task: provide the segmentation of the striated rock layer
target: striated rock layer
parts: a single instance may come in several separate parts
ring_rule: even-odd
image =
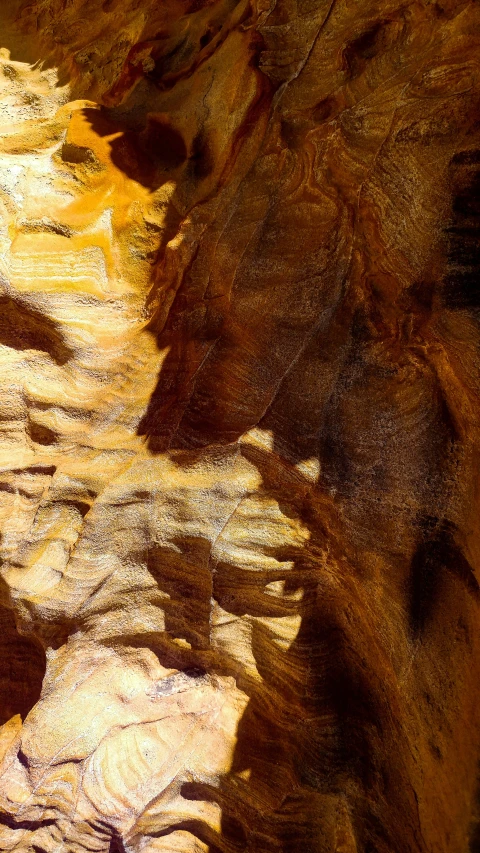
[[[479,395],[480,295],[480,4],[472,0],[44,0],[7,1],[0,10],[0,553],[0,850],[24,853],[473,853],[480,850],[480,660]]]

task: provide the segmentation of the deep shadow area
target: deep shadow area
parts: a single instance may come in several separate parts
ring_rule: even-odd
[[[0,605],[0,725],[8,721],[13,715],[20,714],[23,720],[39,699],[46,668],[46,659],[44,651],[38,642],[32,638],[19,635],[16,629],[14,617],[12,611]]]
[[[432,619],[441,601],[446,572],[458,577],[477,600],[480,598],[480,588],[472,568],[455,540],[455,529],[451,522],[426,515],[420,522],[421,539],[412,558],[409,586],[409,612],[411,629],[415,635],[421,634]]]
[[[238,683],[250,694],[250,701],[240,722],[233,764],[216,797],[222,808],[222,849],[302,853],[307,850],[330,853],[334,838],[347,838],[361,850],[400,852],[413,849],[417,823],[415,800],[408,784],[401,758],[405,744],[388,661],[372,629],[368,608],[355,567],[345,560],[338,517],[330,499],[315,490],[304,491],[307,484],[292,467],[267,452],[245,446],[243,452],[261,472],[264,493],[277,501],[286,517],[300,517],[311,536],[303,548],[267,547],[265,552],[290,569],[266,573],[245,571],[232,566],[215,566],[214,597],[227,611],[252,618],[252,651],[263,683],[253,687],[240,679]],[[298,634],[288,649],[281,649],[267,627],[254,617],[279,616],[298,612],[301,618]],[[283,599],[268,595],[268,582],[284,580]],[[368,667],[358,664],[368,647]],[[406,825],[400,837],[395,830],[404,820]],[[300,590],[302,594],[298,601],[290,596]],[[248,783],[238,778],[247,773]]]
[[[73,355],[73,351],[69,348],[57,326],[40,308],[30,305],[24,300],[6,295],[0,295],[0,343],[13,349],[22,351],[32,349],[45,352],[60,365],[64,365]]]
[[[125,853],[125,848],[122,839],[115,831],[112,835],[109,846],[109,853]]]
[[[451,218],[446,230],[448,254],[448,266],[443,285],[443,296],[446,306],[451,309],[471,311],[478,318],[480,314],[480,149],[473,148],[460,151],[452,158],[450,166],[452,184],[455,189],[452,205]]]
[[[187,161],[188,155],[186,144],[180,132],[164,117],[149,116],[145,118],[143,127],[132,129],[115,119],[107,108],[97,109],[88,108],[83,111],[93,131],[101,137],[119,134],[109,141],[112,163],[126,175],[153,192],[168,180],[171,180],[173,173]]]

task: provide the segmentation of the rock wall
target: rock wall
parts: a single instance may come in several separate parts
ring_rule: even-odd
[[[9,0],[0,11],[0,557],[0,850],[29,853],[479,853],[480,803],[477,780],[480,751],[479,523],[480,377],[480,5],[471,0]]]

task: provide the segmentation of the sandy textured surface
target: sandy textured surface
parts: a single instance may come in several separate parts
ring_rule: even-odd
[[[479,853],[480,639],[479,443],[480,439],[480,4],[472,0],[30,0],[7,2],[0,16],[0,851],[21,853]]]

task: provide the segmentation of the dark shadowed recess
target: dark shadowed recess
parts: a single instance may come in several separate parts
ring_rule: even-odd
[[[16,830],[25,830],[34,831],[38,829],[50,827],[55,831],[56,823],[55,819],[33,820],[16,820],[5,812],[0,813],[0,824]],[[44,853],[44,847],[41,848],[34,844],[33,843],[31,850],[35,853]]]
[[[132,129],[115,119],[112,111],[105,107],[101,109],[85,109],[84,114],[95,133],[102,137],[121,132],[119,136],[109,142],[111,157],[114,164],[130,178],[154,191],[166,181],[170,179],[172,173],[187,160],[188,155],[186,145],[181,133],[164,118],[152,116],[146,117],[142,128]]]
[[[0,295],[0,344],[21,351],[32,349],[47,353],[54,360],[61,365],[66,363],[73,353],[66,343],[56,324],[46,314],[41,308],[30,305],[24,300],[6,295]]]
[[[18,635],[12,611],[0,605],[0,725],[8,721],[13,715],[20,714],[23,720],[39,699],[46,668],[45,654],[39,643],[29,637]]]
[[[451,160],[451,176],[454,193],[450,221],[446,229],[448,252],[448,266],[444,281],[443,295],[446,306],[451,309],[472,311],[478,318],[480,314],[480,149],[472,148],[458,152]]]
[[[125,848],[122,840],[119,834],[114,831],[110,840],[109,849],[108,853],[125,853]]]
[[[412,558],[409,588],[409,612],[411,629],[415,635],[421,634],[428,625],[441,601],[446,574],[458,577],[476,599],[480,601],[480,588],[473,570],[455,539],[455,529],[453,523],[426,515],[420,522],[421,539]]]

